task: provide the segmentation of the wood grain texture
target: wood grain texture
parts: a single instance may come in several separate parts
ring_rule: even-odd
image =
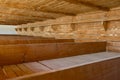
[[[27,76],[25,76],[17,78],[9,79],[12,80],[40,80],[38,79],[45,80],[74,80],[72,79],[78,80],[82,79],[83,80],[96,80],[96,77],[99,80],[119,80],[119,77],[120,79],[118,72],[119,74],[120,58],[120,54],[118,53],[113,53],[106,52],[102,53],[99,53],[91,54],[80,56],[78,58],[78,56],[66,58],[57,59],[53,60],[42,61],[42,64],[46,65],[56,70],[56,71],[51,72],[49,73],[43,74],[41,75],[40,73]],[[82,60],[80,59],[84,60],[84,62],[82,61],[79,62],[78,60]],[[73,59],[73,62],[71,62],[72,60],[70,59],[74,58],[76,59]],[[65,63],[65,65],[63,64],[60,63]],[[63,61],[64,60],[66,61]]]
[[[37,62],[32,62],[28,63],[25,63],[23,64],[34,72],[42,72],[40,73],[46,72],[50,72],[48,71],[52,70],[43,65]]]
[[[45,60],[57,58],[66,57],[78,55],[89,54],[98,52],[102,52],[106,51],[106,42],[94,42],[80,43],[76,43],[72,42],[73,43],[51,43],[35,44],[26,44],[10,45],[0,45],[0,56],[1,54],[0,59],[0,63],[1,63],[0,65],[17,64],[25,62],[37,61],[41,60]]]
[[[119,0],[112,0],[114,1],[104,0],[100,1],[94,0],[85,0],[87,1],[81,0],[52,0],[54,1],[48,0],[41,1],[37,0],[30,0],[32,1],[27,0],[22,2],[20,0],[12,1],[11,0],[3,1],[1,0],[0,3],[0,24],[6,24],[15,25],[31,23],[39,21],[50,20],[48,19],[53,19],[65,16],[74,16],[74,15],[83,13],[99,11],[108,11],[112,9],[113,8],[119,7],[120,3]]]
[[[118,52],[120,52],[120,42],[109,42],[107,45],[107,51]]]
[[[23,46],[21,45],[16,46],[18,45],[5,45],[7,46],[3,45],[0,45],[0,64],[1,62],[0,66],[1,65],[11,64],[22,63],[24,59],[23,60],[24,54],[24,50],[25,48],[23,44]]]
[[[18,67],[23,71],[24,71],[25,74],[30,74],[34,73],[31,69],[27,68],[24,64],[17,64]]]
[[[3,67],[0,67],[0,80],[4,80],[8,77],[4,74],[3,70]]]
[[[3,66],[3,69],[4,73],[7,77],[8,78],[12,78],[17,77],[16,73],[14,72],[10,66]]]

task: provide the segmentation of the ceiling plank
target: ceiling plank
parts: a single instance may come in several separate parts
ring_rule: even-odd
[[[38,17],[29,17],[29,16],[17,15],[17,14],[2,13],[0,12],[0,17],[4,18],[6,14],[7,16],[9,16],[9,17],[11,16],[12,17],[14,16],[15,18],[17,17],[17,19],[16,19],[17,20],[17,19],[24,19],[24,18],[28,20],[36,20],[36,21],[46,20],[49,19],[49,18],[45,18],[43,17],[43,18],[38,18]],[[3,17],[2,15],[4,15]],[[11,15],[9,16],[9,15]],[[27,18],[28,18],[28,19]],[[51,19],[51,18],[50,18]]]
[[[34,22],[26,21],[6,21],[0,20],[0,24],[4,25],[8,24],[6,25],[18,25],[30,23],[34,23],[35,21]]]
[[[40,12],[54,14],[59,14],[71,16],[74,16],[76,14],[62,12],[55,11],[43,10],[36,9],[41,5],[35,6],[31,9],[32,8],[28,8],[28,6],[23,8],[21,7],[15,6],[14,7],[15,3],[1,3],[0,1],[0,5],[4,6],[5,7],[14,8],[23,9],[27,9],[28,10]],[[20,6],[23,4],[16,4]],[[12,4],[12,5],[11,6],[11,4]]]
[[[56,17],[66,16],[63,14],[57,14],[44,12],[38,11],[29,10],[25,9],[13,8],[9,7],[5,7],[0,5],[0,13],[4,13],[17,15],[24,16],[35,17],[40,18],[53,19],[58,18]],[[53,17],[53,15],[54,15],[54,16]]]
[[[50,13],[61,14],[63,14],[67,16],[75,16],[77,14],[63,12],[55,11],[44,10],[40,10],[36,8],[35,10],[38,11]]]
[[[5,19],[10,20],[8,19],[19,20],[35,20],[38,21],[45,20],[47,19],[41,18],[33,18],[25,16],[14,15],[10,14],[5,14],[1,13],[3,14],[0,13],[0,17],[1,19]]]
[[[23,24],[20,22],[7,22],[9,21],[5,22],[7,21],[1,21],[0,19],[0,24],[4,25],[8,24],[6,25],[14,25]],[[25,24],[25,23],[24,22],[24,24]]]
[[[95,8],[99,10],[105,11],[109,11],[110,9],[106,7],[101,6],[91,3],[85,1],[77,0],[63,0],[65,1],[73,4],[80,5],[82,4],[89,7]],[[61,1],[62,0],[60,0],[60,1]]]

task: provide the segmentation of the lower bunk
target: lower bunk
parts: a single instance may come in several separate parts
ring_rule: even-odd
[[[56,59],[47,60],[32,62],[25,63],[13,65],[1,66],[0,69],[0,80],[120,80],[120,75],[119,77],[120,71],[120,53],[112,52],[98,52],[100,53],[96,53],[90,54],[80,55],[69,57],[62,58]]]

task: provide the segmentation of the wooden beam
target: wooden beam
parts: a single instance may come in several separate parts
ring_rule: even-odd
[[[11,19],[7,20],[9,19],[0,19],[1,22],[12,23],[30,23],[37,22],[34,20],[21,20]]]
[[[80,5],[82,4],[89,7],[95,8],[99,10],[105,11],[109,11],[110,9],[106,7],[100,6],[92,3],[86,2],[88,1],[75,0],[63,0],[65,1],[73,4]]]
[[[38,17],[35,18],[26,16],[22,16],[10,14],[0,13],[0,18],[3,19],[8,19],[9,21],[9,19],[22,20],[36,20],[37,21],[46,20],[46,18],[36,18]]]
[[[63,14],[69,16],[75,16],[77,14],[63,12],[57,11],[53,11],[45,10],[37,9],[37,8],[36,6],[35,10],[38,11],[50,13],[59,14]]]
[[[15,14],[15,16],[28,17],[35,19],[56,19],[54,18],[50,17],[52,18],[48,17],[40,17],[30,16],[17,14],[11,13],[13,14],[9,13],[11,14],[3,12],[0,11],[0,14],[13,15],[14,16]]]
[[[29,22],[40,21],[47,20],[45,19],[40,19],[36,18],[26,17],[16,15],[6,14],[0,14],[0,20],[9,21],[23,21],[21,22],[28,21]]]
[[[62,12],[55,11],[51,11],[47,10],[37,9],[41,6],[39,5],[37,5],[33,6],[33,10],[30,8],[31,9],[25,8],[21,8],[13,5],[12,7],[12,5],[8,5],[8,2],[7,4],[5,3],[0,3],[0,5],[3,5],[1,6],[12,8],[23,9],[34,11],[46,13],[55,14],[66,15],[70,16],[74,16],[76,14]],[[19,4],[18,3],[18,5],[19,5]]]
[[[48,16],[46,16],[42,14],[47,14],[47,13],[44,13],[44,12],[37,12],[37,11],[26,10],[26,9],[8,8],[8,7],[4,7],[0,5],[0,13],[3,13],[3,14],[19,15],[19,16],[23,16],[24,17],[25,16],[26,17],[27,16],[27,17],[31,17],[31,18],[44,18],[44,19],[46,18],[46,19],[55,19],[55,17],[52,16],[49,16],[49,13],[48,13]],[[53,15],[55,15],[54,13]],[[37,14],[37,15],[36,15]],[[61,15],[62,15],[62,14]],[[43,16],[42,15],[43,15]]]
[[[37,21],[35,21],[23,20],[6,20],[0,19],[1,22],[6,23],[7,26],[7,23],[14,24],[14,23],[17,24],[17,23],[20,24],[33,23]],[[1,24],[1,23],[0,22],[0,24]]]

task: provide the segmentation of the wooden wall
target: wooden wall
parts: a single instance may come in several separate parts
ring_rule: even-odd
[[[107,51],[118,52],[120,52],[120,42],[111,42],[107,43]]]
[[[120,39],[120,32],[119,28],[120,24],[120,13],[119,15],[120,9],[119,9],[114,10],[113,8],[113,10],[106,12],[100,11],[88,13],[83,14],[79,14],[76,16],[67,16],[55,19],[56,20],[49,20],[41,22],[31,23],[23,25],[18,26],[16,29],[16,32],[17,30],[18,34],[25,35],[39,36],[46,37],[53,37],[57,39],[75,39],[77,43],[78,42],[82,42],[95,41],[119,41]]]
[[[39,61],[52,59],[59,58],[67,57],[72,56],[88,54],[100,52],[105,52],[106,50],[106,42],[95,42],[79,43],[75,43],[71,42],[73,43],[54,43],[38,44],[19,44],[15,45],[17,44],[9,45],[0,45],[0,66],[13,64],[17,64],[27,62]]]

